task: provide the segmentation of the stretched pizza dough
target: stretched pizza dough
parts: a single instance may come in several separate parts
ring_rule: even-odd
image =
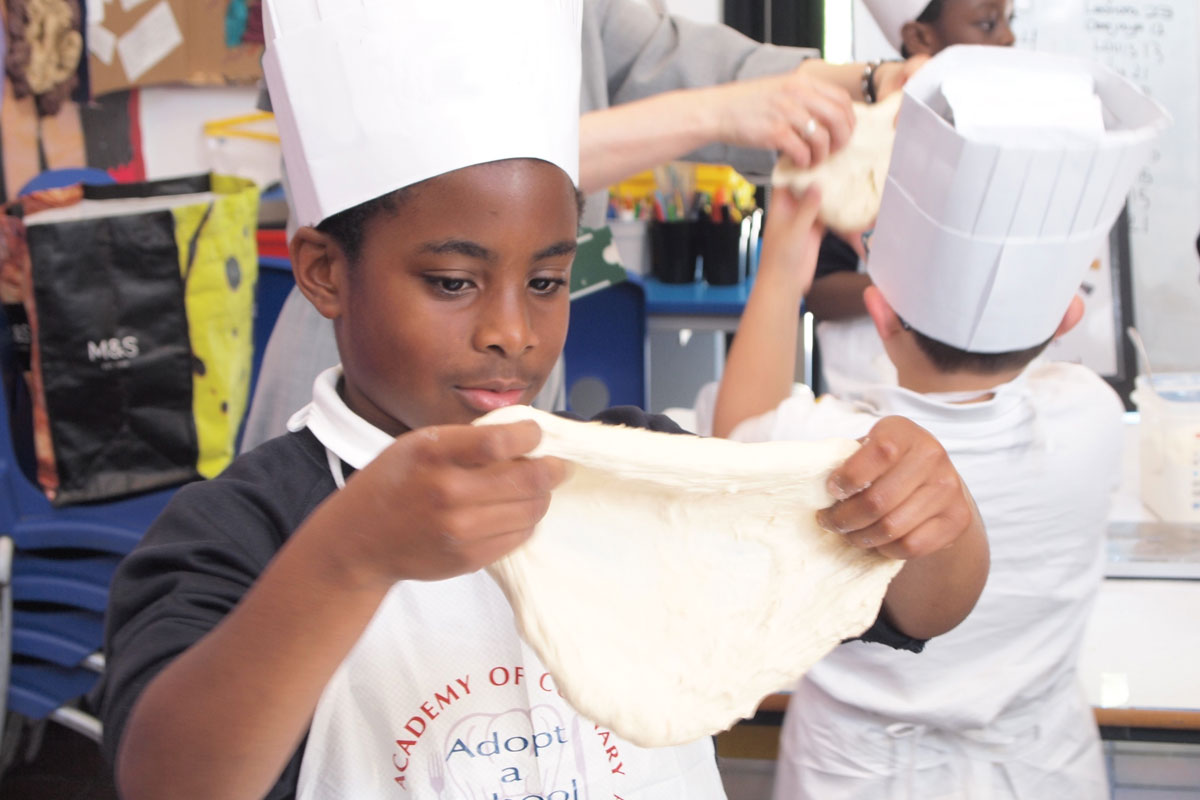
[[[895,122],[902,94],[898,91],[877,104],[854,103],[856,125],[850,140],[846,146],[815,167],[808,169],[798,169],[788,156],[780,156],[772,177],[772,185],[789,186],[799,192],[814,184],[820,189],[822,198],[819,216],[823,224],[837,232],[859,232],[868,229],[878,215],[895,137]]]
[[[640,746],[665,746],[689,742],[725,729],[754,713],[763,696],[792,686],[807,669],[842,640],[859,634],[875,621],[886,589],[901,563],[854,547],[816,524],[813,512],[833,502],[824,488],[828,473],[859,447],[854,441],[741,443],[566,420],[522,405],[490,412],[477,424],[498,424],[533,418],[544,434],[533,457],[555,456],[574,463],[570,478],[554,492],[549,511],[527,543],[488,568],[512,605],[520,632],[548,668],[563,696],[584,716]]]

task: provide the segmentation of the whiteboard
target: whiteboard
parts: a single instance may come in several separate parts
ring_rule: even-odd
[[[1196,0],[1121,0],[1117,3],[1088,0],[1017,0],[1015,27],[1019,47],[1078,55],[1099,61],[1129,79],[1164,106],[1174,118],[1131,193],[1128,204],[1135,318],[1156,370],[1199,370],[1200,358],[1200,263],[1195,246],[1200,227],[1200,19]]]
[[[1162,137],[1151,162],[1139,178],[1129,198],[1130,237],[1135,319],[1156,370],[1200,370],[1200,260],[1196,252],[1200,227],[1200,0],[1014,0],[1017,47],[1077,55],[1104,63],[1139,86],[1167,109],[1175,121]],[[859,0],[854,0],[855,58],[895,57]]]

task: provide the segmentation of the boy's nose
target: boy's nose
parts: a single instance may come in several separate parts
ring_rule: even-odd
[[[1015,36],[1010,21],[1006,19],[1001,21],[1001,29],[1000,44],[1003,46],[1011,46],[1015,44]]]
[[[507,356],[515,356],[534,346],[538,340],[531,321],[531,316],[521,298],[509,296],[499,296],[483,304],[476,324],[475,345],[478,350],[491,350]]]

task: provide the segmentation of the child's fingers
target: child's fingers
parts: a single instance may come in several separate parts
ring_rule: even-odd
[[[797,223],[801,228],[806,230],[812,228],[816,223],[821,205],[821,193],[818,187],[814,185],[807,188],[803,195],[799,199],[796,213]]]
[[[517,458],[532,451],[541,440],[541,428],[532,420],[523,420],[515,423],[500,425],[471,426],[467,425],[435,426],[420,429],[409,435],[416,437],[422,455],[432,460],[441,460],[465,467],[478,467]]]
[[[499,533],[477,542],[473,543],[467,571],[475,571],[491,564],[513,551],[527,540],[534,529],[530,526],[522,529]],[[464,574],[461,570],[458,574]]]
[[[821,198],[820,190],[813,184],[799,194],[789,187],[777,187],[771,198],[771,211],[766,216],[766,230],[772,230],[806,232],[814,226],[820,208]]]
[[[909,457],[908,451],[916,446],[927,453],[945,455],[944,451],[934,437],[915,423],[903,417],[889,416],[878,421],[860,441],[862,446],[830,474],[827,486],[830,493],[836,500],[844,500],[869,487],[904,458]]]
[[[962,527],[954,528],[950,516],[952,490],[937,484],[929,484],[921,486],[875,522],[863,528],[846,534],[846,540],[863,549],[875,548],[891,558],[906,559],[926,555],[948,544]]]
[[[485,506],[491,504],[545,497],[566,478],[568,470],[567,463],[557,458],[547,457],[532,459],[519,458],[478,468],[471,468],[455,472],[452,480],[444,482],[440,489],[442,496],[439,500],[440,506]]]
[[[830,493],[840,501],[819,513],[819,519],[826,528],[844,533],[860,531],[878,522],[886,515],[899,508],[920,486],[928,484],[938,486],[951,493],[958,483],[957,474],[944,450],[932,436],[915,424],[901,418],[887,418],[876,425],[862,447],[831,474],[828,486]]]
[[[443,535],[461,547],[469,547],[477,553],[480,548],[488,549],[488,541],[511,538],[513,534],[529,534],[549,509],[550,498],[548,494],[540,497],[523,500],[468,507],[448,518]]]
[[[877,548],[880,553],[890,558],[901,560],[906,560],[926,556],[950,546],[966,529],[964,523],[950,515],[937,515],[927,519],[899,540],[882,545]]]

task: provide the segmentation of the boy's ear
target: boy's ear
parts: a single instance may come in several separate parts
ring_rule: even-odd
[[[904,49],[908,56],[925,55],[931,55],[938,50],[937,34],[928,24],[913,21],[908,21],[901,28],[901,39]]]
[[[336,319],[340,314],[344,291],[347,262],[344,252],[332,237],[311,227],[303,226],[296,231],[289,245],[289,249],[295,281],[300,290],[321,315],[329,319]]]
[[[1084,300],[1077,294],[1072,297],[1071,302],[1052,338],[1057,339],[1070,331],[1083,317],[1085,310]]]
[[[875,285],[869,285],[864,289],[863,298],[867,311],[873,322],[881,339],[885,341],[903,330],[900,319]]]

